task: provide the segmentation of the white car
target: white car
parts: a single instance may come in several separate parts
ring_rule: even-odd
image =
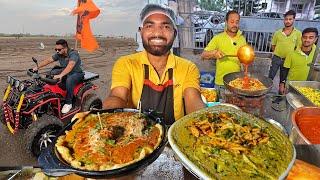
[[[213,36],[221,32],[223,32],[225,25],[224,16],[222,13],[211,11],[209,15],[207,10],[205,14],[199,14],[192,16],[192,20],[194,28],[194,42],[196,43],[196,47],[204,47],[209,43]]]

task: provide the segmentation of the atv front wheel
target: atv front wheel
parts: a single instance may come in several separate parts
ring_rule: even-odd
[[[27,128],[25,136],[25,141],[27,144],[27,149],[36,157],[38,157],[45,148],[49,147],[49,146],[53,141],[56,137],[57,133],[61,130],[64,124],[56,117],[51,115],[43,115],[36,121],[31,123],[29,127]]]
[[[84,111],[89,111],[93,109],[102,109],[102,102],[100,98],[95,94],[89,94],[85,96],[83,101],[82,103],[82,107],[81,111],[86,112]]]
[[[6,125],[6,121],[4,115],[2,107],[0,105],[0,122],[4,124],[5,125]]]

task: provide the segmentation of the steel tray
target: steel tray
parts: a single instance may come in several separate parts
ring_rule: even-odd
[[[316,89],[320,89],[320,82],[316,81],[291,81],[287,84],[289,84],[289,93],[293,94],[293,96],[305,106],[316,106],[313,102],[306,97],[296,88],[294,87],[299,86],[308,87]]]

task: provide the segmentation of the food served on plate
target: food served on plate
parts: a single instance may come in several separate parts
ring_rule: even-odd
[[[317,106],[320,107],[320,90],[309,87],[296,86],[295,88],[299,90],[298,91],[311,101],[313,103]]]
[[[245,82],[244,78],[237,78],[229,82],[229,85],[235,88],[245,90],[254,91],[267,89],[265,85],[262,82],[255,78],[249,78],[248,80],[248,84],[246,88],[245,83]]]
[[[205,88],[201,88],[201,93],[205,98],[207,102],[215,102],[217,97],[217,93],[215,89],[211,88],[212,89]]]
[[[55,146],[61,157],[73,167],[84,170],[97,171],[104,171],[124,167],[140,160],[152,153],[159,145],[162,139],[162,126],[159,124],[147,119],[144,115],[132,112],[119,112],[115,113],[90,114],[82,119],[79,119],[66,134],[59,137]]]
[[[235,109],[221,106],[217,106],[196,113],[191,116],[187,116],[179,120],[174,126],[171,132],[175,143],[180,151],[196,166],[209,177],[219,179],[277,179],[285,172],[293,157],[293,146],[287,137],[280,131],[272,125],[260,119]]]

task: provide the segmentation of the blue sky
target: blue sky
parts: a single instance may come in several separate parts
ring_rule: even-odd
[[[58,35],[73,34],[75,31],[76,16],[71,16],[70,13],[76,6],[77,0],[0,0],[0,33],[20,33],[43,34],[54,34]],[[91,21],[91,27],[94,33],[95,34],[99,34],[107,36],[119,36],[134,37],[137,31],[138,23],[138,16],[143,5],[146,4],[147,0],[94,0],[95,4],[101,9],[100,15],[95,19]]]

